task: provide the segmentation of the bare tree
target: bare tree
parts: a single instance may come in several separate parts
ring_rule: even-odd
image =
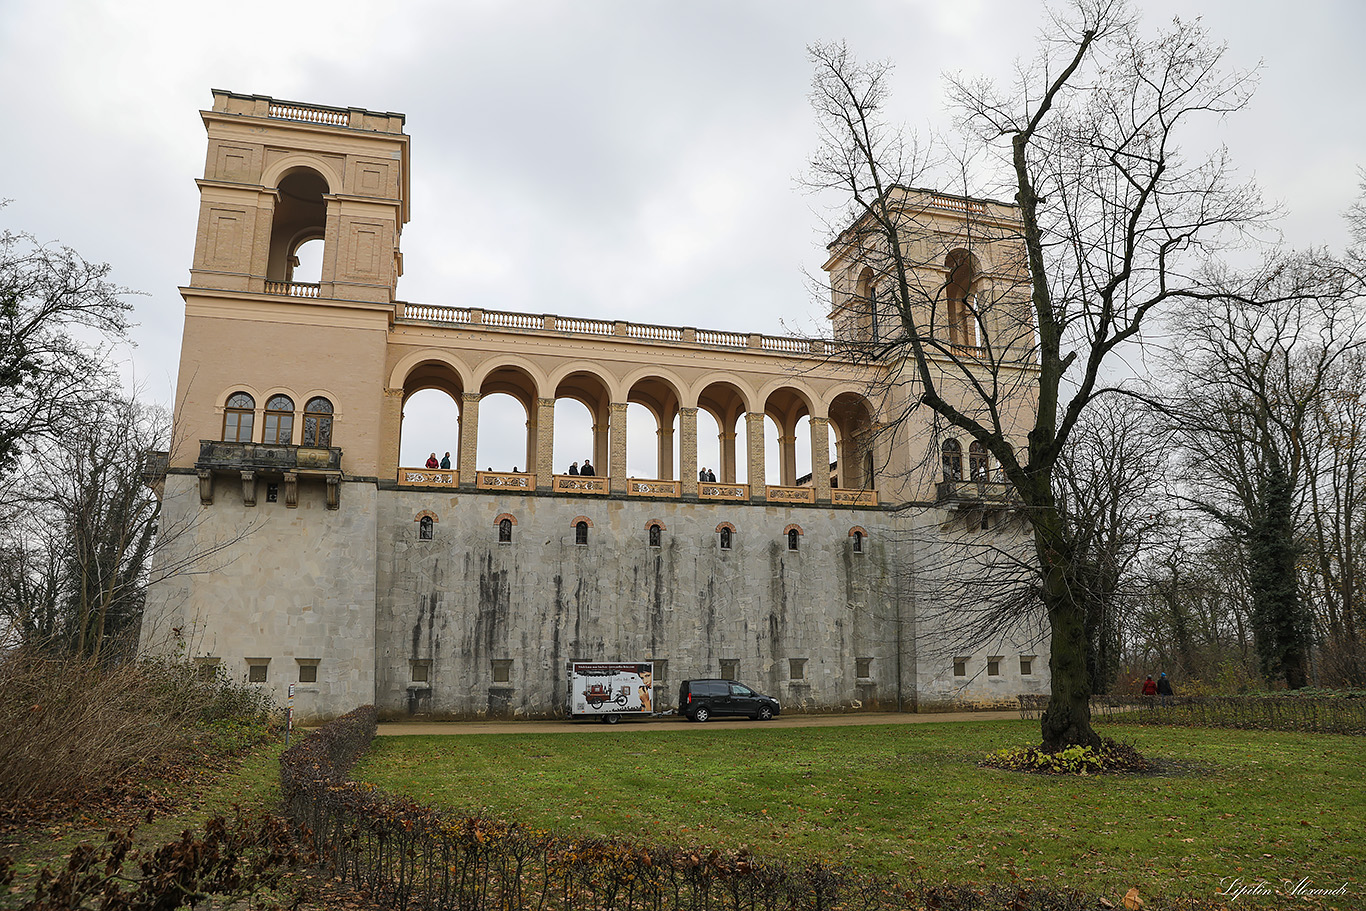
[[[128,326],[128,292],[108,281],[109,265],[89,263],[70,248],[41,244],[29,234],[0,232],[0,472],[13,466],[18,447],[57,435],[81,418],[82,410],[106,370],[101,346],[110,339],[123,336]]]
[[[1321,493],[1325,459],[1335,451],[1323,434],[1327,411],[1349,412],[1340,384],[1365,342],[1366,319],[1352,293],[1350,276],[1340,263],[1319,253],[1276,258],[1266,270],[1244,279],[1226,279],[1228,295],[1189,308],[1175,321],[1181,343],[1172,358],[1177,369],[1173,389],[1164,406],[1177,431],[1185,454],[1185,501],[1237,537],[1246,561],[1252,624],[1262,675],[1297,689],[1309,683],[1312,617],[1301,591],[1301,568],[1310,532],[1328,538],[1327,517],[1312,509]],[[1336,451],[1353,466],[1353,446]]]
[[[1059,504],[1057,467],[1087,406],[1107,391],[1104,368],[1123,356],[1124,346],[1140,342],[1152,313],[1175,299],[1212,294],[1194,266],[1233,231],[1265,215],[1255,191],[1232,181],[1222,152],[1191,162],[1180,151],[1177,140],[1192,119],[1221,117],[1244,106],[1253,86],[1249,74],[1222,69],[1222,50],[1195,23],[1183,23],[1147,38],[1119,0],[1076,0],[1069,15],[1049,20],[1036,63],[1019,68],[1014,84],[1003,92],[986,83],[953,80],[949,85],[964,131],[1002,181],[975,196],[1012,196],[1012,219],[992,217],[993,207],[964,205],[964,226],[952,242],[968,256],[999,263],[986,298],[961,293],[955,263],[928,255],[940,233],[909,189],[923,182],[925,163],[919,149],[882,121],[889,65],[859,65],[842,46],[815,46],[813,101],[823,135],[809,178],[815,188],[838,191],[853,202],[846,229],[835,242],[841,256],[869,263],[874,313],[881,307],[895,319],[897,332],[869,348],[870,356],[903,362],[916,387],[915,403],[987,449],[1018,496],[1033,537],[1033,588],[1051,629],[1051,702],[1041,724],[1044,749],[1100,742],[1090,723],[1086,616],[1092,572]],[[1022,251],[1016,265],[1008,265],[1010,249]]]

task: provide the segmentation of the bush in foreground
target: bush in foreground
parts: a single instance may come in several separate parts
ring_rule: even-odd
[[[220,676],[203,678],[197,667],[182,663],[147,661],[110,668],[91,662],[53,659],[19,651],[0,658],[0,760],[0,804],[17,816],[27,808],[65,803],[119,783],[137,770],[164,775],[170,768],[209,756],[233,753],[265,737],[272,711],[268,697],[255,689]]]

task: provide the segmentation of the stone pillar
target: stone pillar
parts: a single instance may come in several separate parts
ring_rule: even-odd
[[[476,392],[467,392],[461,394],[461,404],[459,446],[459,478],[461,487],[472,487],[476,486],[478,421],[480,394]]]
[[[657,478],[662,479],[675,479],[673,454],[674,430],[671,418],[667,424],[661,423],[657,433]]]
[[[605,475],[609,472],[610,462],[609,446],[610,440],[610,407],[606,413],[594,411],[593,440],[591,455],[597,475]]]
[[[780,486],[795,486],[796,476],[796,455],[795,451],[796,437],[795,428],[790,428],[790,432],[780,435],[778,439],[779,448]]]
[[[747,412],[746,416],[748,468],[748,482],[751,488],[751,500],[766,500],[764,420],[766,416],[761,412]]]
[[[680,419],[679,424],[680,442],[679,446],[681,491],[684,497],[695,497],[698,493],[697,482],[698,465],[697,448],[697,417],[698,409],[694,407],[681,407],[679,411]]]
[[[721,464],[718,468],[718,481],[725,483],[736,483],[736,434],[733,429],[727,430],[723,428],[718,435],[719,439]]]
[[[554,414],[555,400],[551,398],[538,398],[535,405],[537,414],[535,450],[535,460],[529,464],[528,468],[535,471],[538,490],[549,490],[553,488],[554,459],[553,449],[554,429]]]
[[[385,388],[382,395],[380,419],[379,461],[377,467],[377,476],[395,478],[397,474],[402,427],[404,390]]]
[[[612,402],[609,406],[610,412],[610,431],[609,492],[614,493],[625,494],[627,490],[627,403]]]
[[[831,499],[831,489],[829,477],[829,465],[830,459],[829,444],[828,419],[813,416],[810,421],[812,478],[815,491],[815,498],[818,503],[828,503]]]

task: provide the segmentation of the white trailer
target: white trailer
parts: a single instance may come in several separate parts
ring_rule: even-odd
[[[598,718],[607,723],[617,723],[622,717],[633,716],[649,717],[654,714],[653,669],[652,661],[637,662],[571,662],[568,677],[568,705],[571,719]]]

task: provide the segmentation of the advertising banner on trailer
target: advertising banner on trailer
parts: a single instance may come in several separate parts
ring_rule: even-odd
[[[653,714],[653,663],[646,662],[574,662],[570,664],[568,684],[568,703],[571,719],[598,718],[608,723],[614,723],[624,716],[649,716]]]

